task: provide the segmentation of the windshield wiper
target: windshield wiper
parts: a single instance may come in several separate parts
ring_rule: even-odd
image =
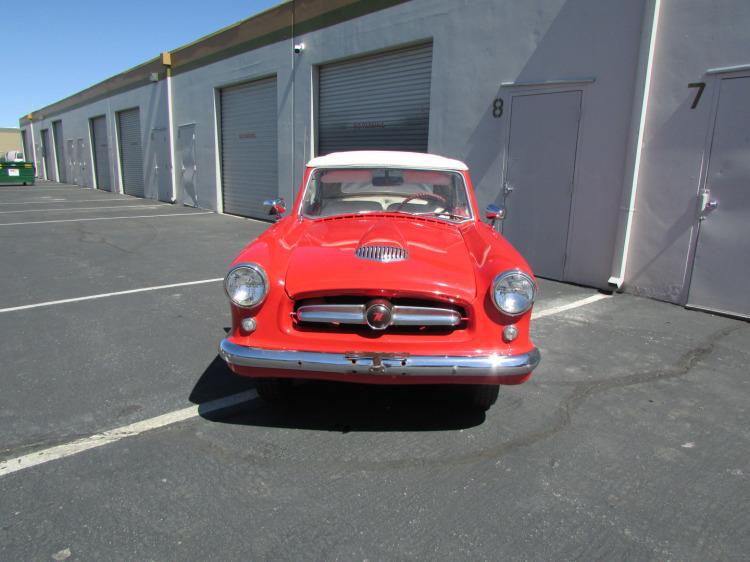
[[[463,215],[458,215],[445,211],[428,211],[430,212],[410,213],[418,216],[431,216],[440,217],[445,216],[457,220],[467,220],[470,218]]]

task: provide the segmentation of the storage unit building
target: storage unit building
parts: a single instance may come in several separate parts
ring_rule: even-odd
[[[53,119],[65,126],[69,176],[80,185],[90,184],[87,174],[104,156],[95,154],[95,164],[75,143],[88,137],[88,120],[102,115],[114,141],[108,145],[112,190],[255,218],[267,218],[262,201],[277,196],[294,199],[305,162],[315,155],[354,149],[390,149],[437,152],[469,163],[479,205],[504,204],[509,212],[502,233],[521,249],[540,276],[609,289],[618,288],[674,302],[735,314],[747,314],[747,300],[729,280],[722,284],[709,274],[720,266],[744,277],[745,247],[731,240],[746,238],[745,194],[731,191],[722,178],[745,184],[744,167],[732,156],[745,151],[742,119],[727,119],[726,114],[745,115],[745,81],[750,63],[750,6],[738,0],[711,3],[650,0],[515,2],[511,0],[388,0],[384,2],[312,0],[286,3],[155,59],[24,118],[21,126],[33,129],[34,144]],[[700,37],[700,54],[695,53],[693,37]],[[78,152],[70,155],[69,138]]]

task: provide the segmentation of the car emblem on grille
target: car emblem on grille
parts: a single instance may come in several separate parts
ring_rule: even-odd
[[[357,248],[355,254],[358,258],[388,263],[389,262],[403,261],[408,259],[408,252],[403,248],[396,246],[374,245],[365,245]]]
[[[389,326],[392,320],[392,311],[390,302],[381,299],[368,303],[365,314],[367,323],[373,330],[384,330]]]

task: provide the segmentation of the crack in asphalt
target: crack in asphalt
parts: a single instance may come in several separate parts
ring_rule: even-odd
[[[153,224],[144,225],[156,235],[152,238],[142,235],[140,241],[136,243],[134,247],[130,249],[121,246],[115,241],[109,239],[106,233],[93,232],[87,229],[86,226],[80,223],[73,223],[77,231],[77,237],[79,242],[86,243],[102,244],[124,253],[131,255],[136,255],[138,250],[147,244],[154,241],[159,236]]]
[[[560,403],[550,420],[539,428],[491,448],[463,455],[425,459],[408,459],[379,462],[370,461],[363,463],[356,461],[344,463],[348,466],[364,470],[370,470],[374,467],[395,469],[419,467],[437,464],[441,466],[452,465],[462,465],[481,460],[496,460],[512,451],[529,446],[553,436],[570,426],[573,415],[583,402],[593,395],[603,393],[615,389],[676,378],[687,375],[697,363],[711,354],[719,341],[742,326],[729,326],[710,335],[705,342],[683,353],[673,364],[663,368],[650,370],[605,380],[579,382],[574,384],[574,391]]]

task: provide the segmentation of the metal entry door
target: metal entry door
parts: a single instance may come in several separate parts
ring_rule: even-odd
[[[121,169],[124,193],[144,198],[144,174],[140,119],[140,113],[138,108],[118,112],[119,145]]]
[[[510,130],[503,195],[507,209],[507,218],[503,224],[503,234],[527,260],[536,275],[557,280],[563,279],[574,177],[582,94],[581,90],[551,93],[537,93],[512,96]]]
[[[196,137],[195,124],[187,124],[179,127],[177,137],[177,158],[179,162],[178,175],[178,190],[181,204],[194,207],[198,205],[198,199],[196,189]]]
[[[368,56],[322,66],[319,72],[319,154],[350,150],[379,149],[427,152],[428,144],[432,55],[432,43],[400,50]]]
[[[169,137],[168,130],[162,127],[152,129],[150,137],[151,143],[151,149],[150,151],[152,163],[149,169],[147,197],[170,203],[172,197],[171,162],[169,151]]]
[[[79,168],[79,175],[80,181],[79,185],[86,187],[90,187],[90,179],[89,179],[86,152],[86,146],[84,140],[79,138],[77,141],[77,160]]]
[[[58,120],[52,123],[53,131],[53,136],[58,175],[59,176],[58,181],[64,183],[68,181],[68,176],[66,168],[66,164],[64,144],[62,126],[62,122]]]
[[[747,288],[747,281],[750,277],[750,136],[750,77],[723,78],[720,83],[719,100],[716,115],[703,199],[703,207],[688,299],[689,306],[737,315],[750,317],[750,295]]]
[[[80,185],[79,172],[77,164],[77,151],[75,147],[75,141],[72,139],[68,139],[66,142],[66,153],[68,157],[68,168],[70,171],[71,176],[70,181],[76,185]]]
[[[41,129],[42,153],[44,161],[45,173],[45,178],[50,181],[55,181],[54,166],[51,141],[49,129]]]
[[[94,166],[97,188],[103,190],[112,191],[112,186],[110,169],[109,148],[106,121],[105,115],[91,119],[92,142],[94,146]]]
[[[221,156],[224,212],[233,214],[264,219],[269,218],[262,204],[264,200],[275,198],[278,193],[277,90],[276,77],[221,89]]]

